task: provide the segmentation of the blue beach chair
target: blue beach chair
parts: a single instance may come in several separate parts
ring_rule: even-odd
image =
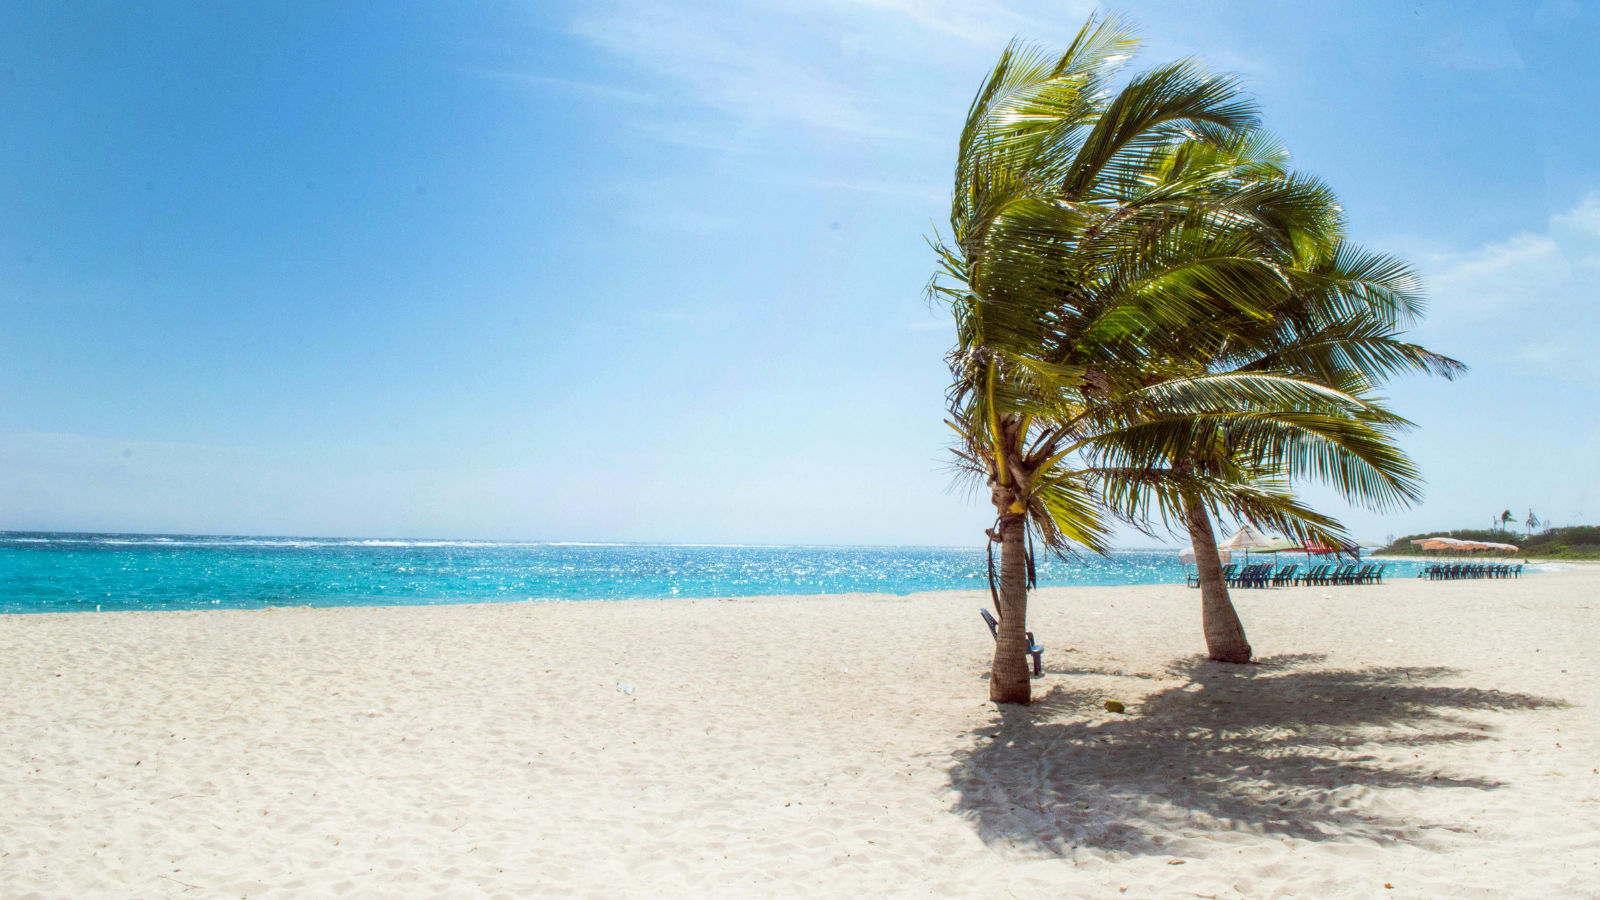
[[[1035,677],[1042,675],[1042,653],[1044,648],[1036,642],[1033,634],[1030,630],[1025,636],[1029,647],[1024,653],[1032,658],[1032,672]],[[988,626],[994,640],[998,641],[998,622],[988,609],[980,608],[980,614]]]

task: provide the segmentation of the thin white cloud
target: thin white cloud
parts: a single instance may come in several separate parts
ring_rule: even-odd
[[[712,122],[739,135],[755,132],[782,140],[817,138],[830,141],[903,142],[942,147],[951,138],[950,109],[961,108],[1000,48],[1016,34],[1052,41],[1061,29],[990,0],[787,0],[736,6],[671,0],[646,6],[622,2],[597,3],[583,8],[569,28],[574,35],[631,69],[675,100],[674,119],[681,124],[695,108],[718,116]],[[1093,7],[1076,2],[1071,10],[1050,9],[1052,21],[1078,22]]]
[[[1596,301],[1600,296],[1600,192],[1588,194],[1572,207],[1551,216],[1543,230],[1522,232],[1466,250],[1424,253],[1413,256],[1429,282],[1431,302],[1428,330],[1445,335],[1451,345],[1438,348],[1463,357],[1476,366],[1495,366],[1517,375],[1554,378],[1600,387],[1600,360],[1591,349],[1600,339],[1600,321]]]
[[[1570,269],[1560,247],[1547,233],[1520,233],[1507,239],[1486,244],[1466,251],[1435,254],[1426,261],[1426,268],[1434,273],[1430,279],[1435,308],[1447,308],[1456,313],[1477,314],[1523,300],[1531,282],[1542,284],[1570,281]]]
[[[1570,210],[1552,217],[1552,230],[1566,233],[1572,237],[1582,240],[1600,239],[1600,192],[1590,193],[1582,202]]]
[[[1571,208],[1551,216],[1544,230],[1522,232],[1466,250],[1423,253],[1417,259],[1428,279],[1436,313],[1477,317],[1512,307],[1526,313],[1537,307],[1570,304],[1592,296],[1596,287],[1589,275],[1600,263],[1600,192],[1589,194]]]
[[[1547,340],[1525,343],[1517,350],[1517,358],[1521,361],[1538,365],[1557,361],[1563,355],[1564,349],[1556,342]]]
[[[844,0],[842,5],[892,13],[926,29],[986,48],[992,48],[1019,34],[1043,34],[1050,29],[1047,23],[1020,13],[1001,3],[959,0]],[[1093,4],[1064,4],[1066,8],[1052,12],[1061,12],[1066,19],[1085,18]]]
[[[762,127],[800,126],[808,131],[866,138],[904,137],[892,124],[868,112],[857,86],[834,77],[817,57],[819,36],[807,33],[806,22],[792,13],[753,17],[728,15],[723,11],[690,4],[588,11],[572,28],[583,39],[638,68],[644,76],[664,80],[688,100],[733,117],[738,125]]]

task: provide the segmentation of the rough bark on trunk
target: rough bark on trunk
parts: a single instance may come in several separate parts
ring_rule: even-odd
[[[999,529],[1001,540],[1001,558],[998,593],[999,603],[999,623],[991,672],[990,699],[997,703],[1028,704],[1031,699],[1031,684],[1026,633],[1027,579],[1025,537],[1025,516],[1008,512],[1002,507]]]
[[[1188,502],[1185,513],[1199,576],[1202,605],[1202,622],[1209,658],[1221,662],[1248,663],[1253,654],[1239,618],[1230,600],[1209,515],[1201,502]]]

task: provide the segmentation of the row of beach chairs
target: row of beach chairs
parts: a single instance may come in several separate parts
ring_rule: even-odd
[[[1226,566],[1223,571],[1223,577],[1230,588],[1262,588],[1282,586],[1380,584],[1388,564],[1368,564],[1364,566],[1353,564],[1338,566],[1327,564],[1315,566],[1300,574],[1298,564],[1285,565],[1275,571],[1271,563],[1240,567],[1237,563]],[[1199,585],[1199,574],[1191,574],[1186,581],[1191,588]]]
[[[1519,578],[1523,567],[1520,563],[1514,566],[1502,564],[1438,564],[1428,566],[1419,576],[1434,580],[1445,580],[1491,578]]]

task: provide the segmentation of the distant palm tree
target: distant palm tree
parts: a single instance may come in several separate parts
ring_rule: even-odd
[[[1531,536],[1544,523],[1535,514],[1533,510],[1529,507],[1528,516],[1524,523],[1527,530],[1527,535]]]
[[[1501,530],[1504,531],[1507,525],[1513,521],[1514,521],[1514,517],[1510,510],[1506,508],[1500,516],[1499,519]]]

